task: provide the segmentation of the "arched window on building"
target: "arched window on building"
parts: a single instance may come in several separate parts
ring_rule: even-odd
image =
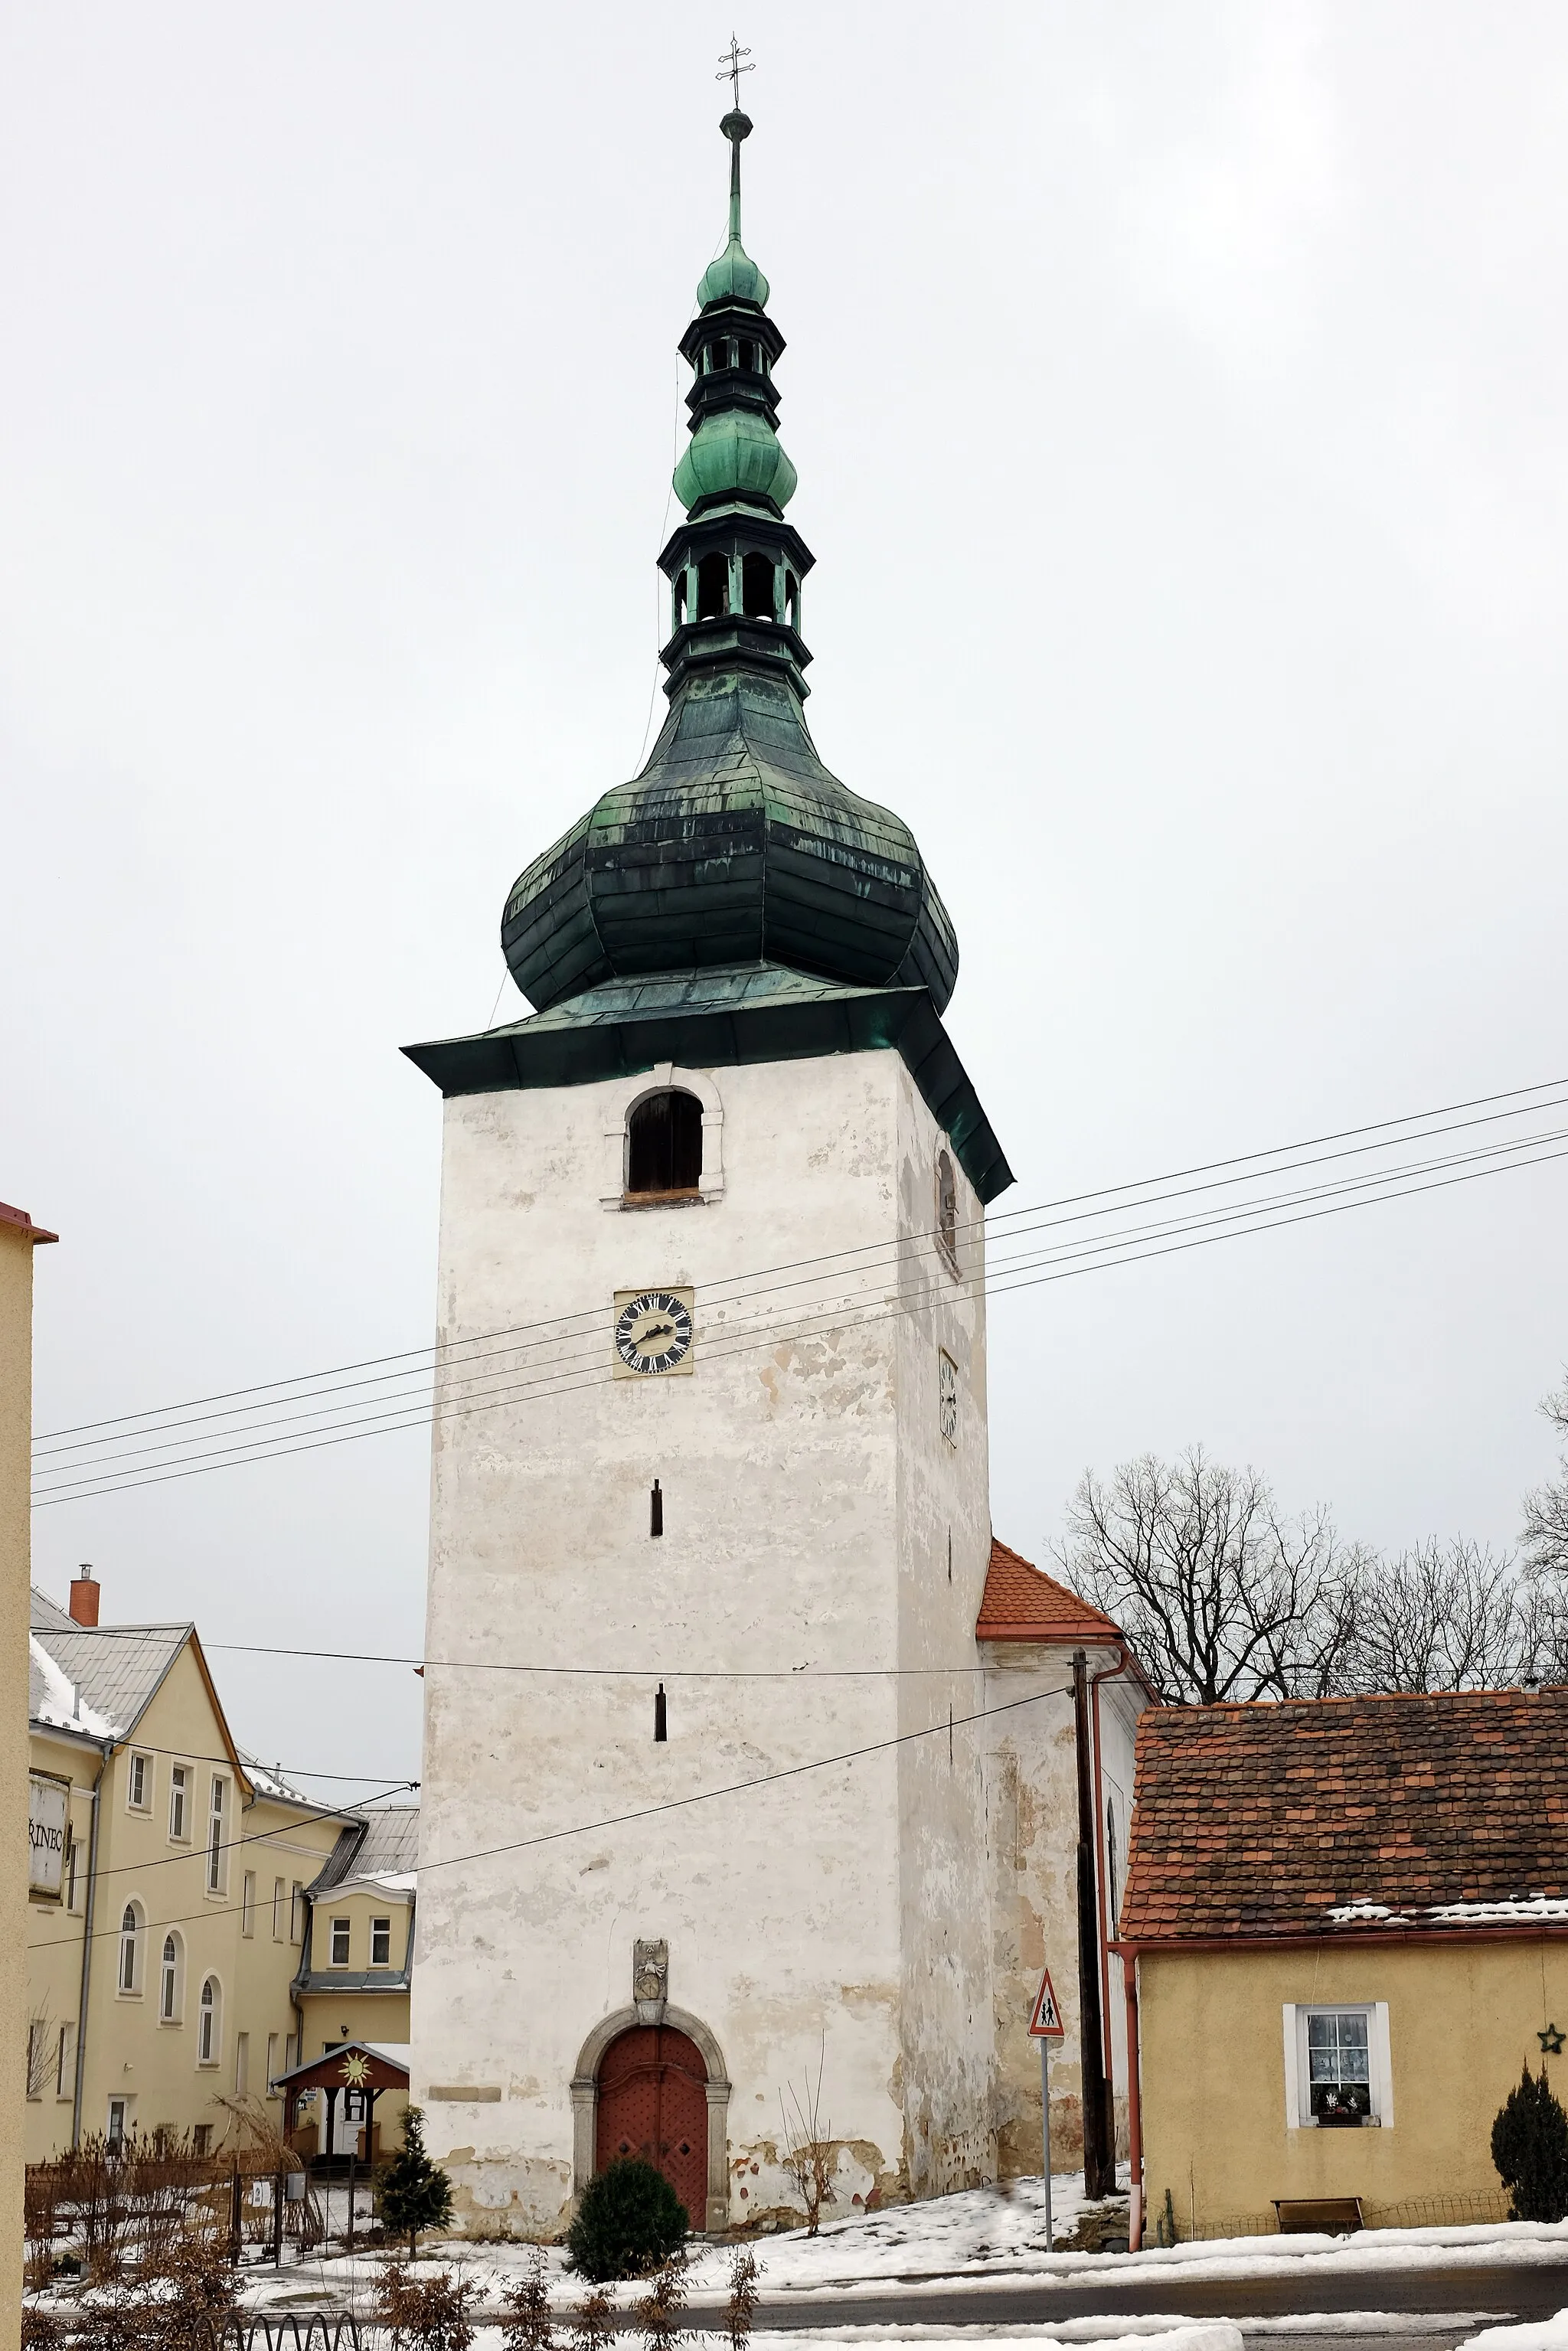
[[[772,620],[774,616],[775,567],[769,559],[758,553],[750,553],[744,558],[742,575],[744,613],[748,617]]]
[[[936,1164],[937,1235],[941,1246],[950,1263],[957,1269],[957,1201],[955,1172],[949,1154],[945,1150],[939,1153]]]
[[[716,551],[703,558],[698,567],[697,584],[697,619],[702,620],[722,617],[729,611],[729,562],[727,555]]]
[[[130,1903],[124,1907],[120,1926],[118,1988],[123,1993],[133,1993],[141,1990],[141,1916],[137,1904]]]
[[[177,2022],[179,2016],[179,1944],[175,1936],[171,1933],[166,1936],[162,1949],[160,1990],[160,2021],[166,2022]]]
[[[647,1096],[632,1112],[628,1125],[626,1191],[630,1195],[675,1195],[695,1193],[700,1185],[702,1169],[702,1105],[694,1095],[674,1090]]]
[[[203,2065],[216,2064],[221,2039],[220,1991],[216,1979],[209,1976],[203,1982],[199,2000],[198,2063]]]

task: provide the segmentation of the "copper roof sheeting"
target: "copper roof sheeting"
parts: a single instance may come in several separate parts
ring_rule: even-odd
[[[1568,1791],[1562,1762],[1568,1747],[1568,1687],[1536,1691],[1438,1693],[1150,1709],[1139,1719],[1132,1846],[1120,1940],[1143,1945],[1278,1938],[1520,1929],[1568,1926]]]

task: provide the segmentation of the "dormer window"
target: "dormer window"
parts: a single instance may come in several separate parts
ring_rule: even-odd
[[[648,1096],[633,1108],[628,1123],[626,1194],[648,1198],[695,1196],[699,1188],[702,1172],[702,1104],[693,1094],[673,1089]]]

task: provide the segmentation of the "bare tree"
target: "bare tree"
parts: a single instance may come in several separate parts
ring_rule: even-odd
[[[748,2245],[737,2245],[732,2252],[729,2294],[726,2314],[726,2329],[732,2351],[747,2351],[758,2297],[758,2281],[759,2266],[754,2253]]]
[[[1427,1541],[1387,1562],[1367,1562],[1359,1579],[1353,1661],[1343,1687],[1369,1693],[1507,1687],[1531,1677],[1541,1636],[1539,1616],[1511,1558],[1466,1540]]]
[[[1568,1581],[1568,1383],[1543,1399],[1540,1409],[1557,1430],[1565,1448],[1557,1478],[1527,1495],[1524,1505],[1525,1518],[1522,1537],[1527,1571],[1535,1579],[1550,1577]]]
[[[1342,1546],[1323,1509],[1288,1522],[1278,1511],[1267,1481],[1255,1470],[1231,1471],[1195,1447],[1170,1465],[1151,1455],[1120,1466],[1104,1483],[1086,1471],[1069,1509],[1069,1540],[1060,1561],[1076,1588],[1121,1625],[1163,1699],[1209,1704],[1264,1696],[1319,1695],[1341,1686],[1354,1637],[1356,1593],[1365,1554]]]

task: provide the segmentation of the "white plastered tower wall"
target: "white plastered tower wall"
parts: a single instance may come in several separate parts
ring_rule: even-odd
[[[668,2022],[702,2031],[709,2046],[709,2226],[782,2210],[780,2095],[821,2079],[820,2112],[840,2147],[837,2197],[889,2199],[994,2175],[990,1942],[978,1734],[946,1727],[978,1703],[973,1628],[988,1546],[980,1205],[959,1176],[960,1277],[900,1243],[933,1230],[940,1133],[895,1050],[657,1075],[705,1102],[704,1199],[674,1207],[623,1209],[605,1175],[607,1144],[654,1077],[455,1097],[445,1110],[439,1317],[444,1349],[497,1332],[538,1343],[485,1362],[535,1391],[486,1411],[445,1410],[435,1420],[427,1657],[612,1669],[597,1677],[428,1668],[412,2086],[466,2227],[541,2231],[559,2227],[592,2163],[591,2091],[580,2069],[595,2037],[631,2022],[633,1943],[668,1944]],[[611,1378],[614,1292],[658,1286],[696,1290],[692,1375]],[[933,1727],[936,1735],[735,1795],[709,1793]],[[957,1444],[939,1426],[939,1350],[957,1367]],[[654,1744],[653,1688],[664,1675],[669,1740]],[[695,1669],[780,1674],[783,1679],[683,1679]],[[653,1479],[664,1491],[664,1536],[649,1536]],[[444,1403],[466,1400],[454,1369]]]

